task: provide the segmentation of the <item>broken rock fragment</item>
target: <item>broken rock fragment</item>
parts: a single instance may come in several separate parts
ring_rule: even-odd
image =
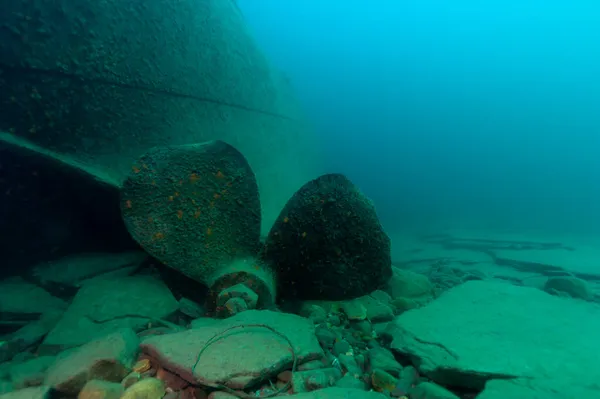
[[[123,329],[109,335],[86,344],[80,347],[60,355],[54,364],[50,366],[47,372],[44,384],[52,387],[66,395],[77,395],[88,381],[95,379],[112,382],[120,382],[129,372],[139,349],[139,339],[132,329]]]

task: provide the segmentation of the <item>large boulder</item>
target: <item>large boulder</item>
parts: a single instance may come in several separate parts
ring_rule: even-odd
[[[282,295],[299,299],[316,299],[339,300],[353,298],[368,294],[382,286],[392,276],[390,240],[379,220],[372,202],[347,178],[340,174],[327,174],[306,183],[288,201],[270,231],[264,248],[264,259],[273,263],[278,275],[278,282]]]

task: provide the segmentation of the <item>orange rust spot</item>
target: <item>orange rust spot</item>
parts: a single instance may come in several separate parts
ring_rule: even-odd
[[[232,182],[228,182],[226,185],[229,187],[232,187],[233,183],[232,185]]]
[[[287,216],[285,217],[284,217],[283,221],[284,223],[288,223],[289,222],[289,218]]]
[[[154,185],[156,185],[156,181],[154,180],[152,180],[151,184]]]
[[[226,188],[225,190],[224,188],[221,192],[221,194],[225,195],[227,192]]]
[[[194,214],[194,217],[197,218],[201,215],[201,211],[200,210],[196,210]]]
[[[210,207],[213,208],[214,208],[215,204],[214,205],[214,201],[211,201],[209,204]]]
[[[155,220],[151,217],[148,217],[148,221],[149,223],[153,223],[154,221]]]
[[[190,183],[194,183],[200,179],[200,178],[196,173],[192,173],[189,178],[190,182]]]
[[[132,171],[137,174],[138,172],[139,174],[140,170],[137,166],[133,165],[135,166],[132,166]]]
[[[206,233],[208,236],[212,235],[212,228],[208,227],[210,228],[207,228]]]
[[[182,219],[183,215],[183,211],[182,210],[178,210],[177,213],[177,217],[180,219]]]
[[[181,186],[183,185],[183,180],[181,180],[177,183]]]
[[[260,270],[261,269],[260,266],[255,264],[254,266],[253,264],[253,268],[256,270]]]
[[[174,199],[174,198],[172,195],[168,197],[169,201],[173,201]]]
[[[142,165],[142,168],[147,169],[148,169],[148,167],[144,162]]]
[[[160,240],[164,238],[164,234],[162,232],[158,232],[154,234],[152,238],[154,240]]]
[[[131,200],[126,200],[125,203],[125,205],[127,209],[131,209],[132,205],[132,204]]]
[[[180,196],[179,195],[179,192],[175,192],[174,195],[176,197]]]
[[[224,174],[219,170],[215,175],[216,177],[222,179],[220,178],[224,178]]]
[[[191,200],[192,204],[196,205],[196,201],[197,200],[193,199]]]
[[[222,196],[220,194],[216,193],[215,193],[213,197],[214,199],[218,199]]]

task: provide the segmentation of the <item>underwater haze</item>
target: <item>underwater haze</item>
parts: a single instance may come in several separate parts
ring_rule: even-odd
[[[448,227],[578,234],[598,233],[600,229],[600,178],[600,114],[600,83],[597,72],[600,68],[598,4],[587,1],[466,1],[252,0],[237,1],[257,39],[274,64],[287,73],[326,149],[328,169],[346,174],[372,198],[387,229],[429,232]]]
[[[0,399],[107,398],[183,399],[187,398],[408,399],[600,399],[600,141],[600,18],[600,3],[578,1],[320,0],[0,0],[0,383]]]

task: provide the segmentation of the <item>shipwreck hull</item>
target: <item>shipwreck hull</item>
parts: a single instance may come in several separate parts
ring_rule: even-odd
[[[312,134],[301,113],[285,78],[271,66],[253,40],[235,3],[228,0],[196,0],[140,2],[73,0],[38,0],[22,1],[0,0],[3,11],[0,15],[0,130],[99,169],[116,181],[123,181],[134,160],[150,148],[159,145],[195,143],[218,139],[228,142],[244,153],[257,175],[263,210],[263,232],[268,231],[274,219],[293,192],[318,172],[318,152],[315,148]]]

